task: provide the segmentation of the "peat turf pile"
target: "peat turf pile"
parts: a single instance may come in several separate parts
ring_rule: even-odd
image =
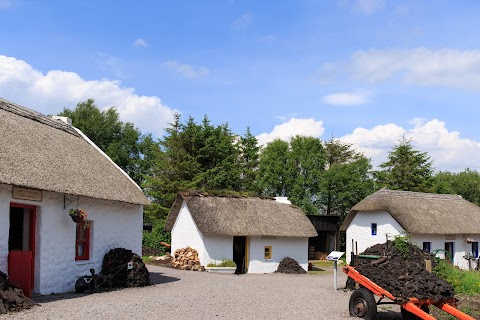
[[[297,274],[303,274],[307,272],[301,267],[297,261],[289,257],[285,257],[280,263],[276,271],[274,271],[278,273]]]
[[[389,241],[385,244],[378,244],[367,249],[361,254],[372,255],[387,255],[377,260],[360,259],[356,268],[359,272],[383,288],[388,291],[400,301],[414,297],[420,299],[430,299],[437,303],[454,297],[454,290],[452,286],[444,280],[425,270],[425,260],[430,260],[434,262],[433,256],[425,252],[413,244],[407,243],[402,252]]]
[[[0,271],[0,314],[5,314],[9,312],[18,311],[31,308],[33,306],[37,304],[23,294],[23,290],[9,281],[7,275]]]
[[[150,282],[149,273],[141,258],[141,257],[129,250],[122,248],[117,248],[111,250],[104,256],[101,273],[105,275],[118,273],[112,278],[112,288],[138,287],[149,286]],[[133,267],[130,271],[127,267],[128,262],[132,262]]]

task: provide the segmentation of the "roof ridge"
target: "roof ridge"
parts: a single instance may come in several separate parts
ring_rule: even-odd
[[[34,121],[68,133],[78,137],[81,137],[71,126],[59,120],[53,119],[41,113],[25,107],[0,97],[0,109]]]
[[[460,195],[452,194],[445,194],[431,193],[419,192],[399,190],[380,189],[380,190],[375,193],[371,194],[374,195],[389,194],[389,196],[403,197],[407,196],[417,198],[428,198],[435,199],[446,200],[459,199],[457,200],[463,199]]]

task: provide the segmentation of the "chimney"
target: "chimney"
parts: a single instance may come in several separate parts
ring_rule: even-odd
[[[72,126],[72,121],[71,119],[67,117],[57,116],[52,116],[52,119],[59,120],[71,126]]]

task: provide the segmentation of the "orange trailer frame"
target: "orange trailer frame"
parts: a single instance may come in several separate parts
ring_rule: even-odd
[[[407,301],[397,302],[400,299],[396,299],[392,294],[361,274],[352,266],[344,266],[343,270],[346,274],[360,285],[368,290],[372,293],[380,297],[379,303],[381,299],[385,298],[385,297],[400,305],[402,308],[423,319],[430,320],[435,320],[435,318],[426,312],[424,312],[421,308],[425,306],[428,307],[432,305],[444,311],[461,320],[475,320],[474,318],[462,312],[456,308],[457,299],[450,299],[444,302],[436,303],[428,299],[421,299],[411,298]]]

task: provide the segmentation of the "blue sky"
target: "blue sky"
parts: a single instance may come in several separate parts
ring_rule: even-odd
[[[53,114],[93,97],[101,108],[116,106],[124,121],[131,121],[144,132],[151,132],[159,138],[175,111],[200,120],[206,113],[215,125],[228,122],[234,132],[243,135],[248,125],[263,145],[274,138],[286,139],[298,133],[328,139],[333,136],[353,144],[376,164],[385,161],[388,151],[402,136],[411,137],[417,149],[429,152],[438,170],[460,171],[467,167],[480,170],[480,134],[477,123],[480,113],[477,106],[480,96],[480,47],[479,28],[480,4],[475,1],[402,1],[374,0],[302,1],[247,1],[233,0],[199,1],[53,1],[0,0],[0,96],[41,112]]]

